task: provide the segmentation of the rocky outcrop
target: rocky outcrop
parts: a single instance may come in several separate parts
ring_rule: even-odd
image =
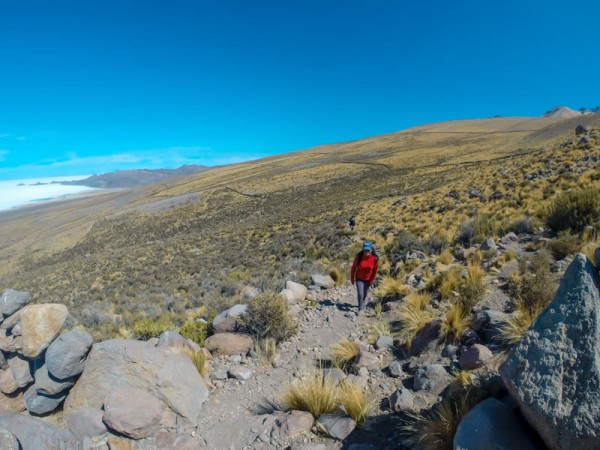
[[[86,356],[92,346],[93,340],[92,336],[88,333],[82,330],[74,329],[60,336],[50,344],[46,353],[46,363],[48,367],[48,371],[55,377],[59,379],[66,379],[80,374],[84,368]]]
[[[68,311],[65,305],[59,304],[45,304],[41,305],[30,305],[23,308],[20,312],[21,333],[22,341],[22,352],[25,357],[30,358],[36,358],[56,338],[63,327],[68,316]]]
[[[238,304],[224,311],[217,315],[213,321],[212,325],[215,333],[232,332],[236,330],[237,326],[238,320],[242,315],[246,313],[248,306],[242,304]]]
[[[600,280],[594,266],[583,254],[576,257],[567,270],[554,299],[534,323],[530,329],[513,348],[504,364],[500,368],[500,373],[509,391],[518,404],[523,414],[551,449],[588,450],[600,448],[600,354],[598,350],[600,346]]]

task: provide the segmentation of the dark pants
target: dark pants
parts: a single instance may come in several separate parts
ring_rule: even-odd
[[[356,283],[357,291],[358,306],[359,310],[363,310],[365,307],[365,302],[370,284],[368,281],[364,281],[356,279]]]

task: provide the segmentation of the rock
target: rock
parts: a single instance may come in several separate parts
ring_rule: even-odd
[[[460,353],[459,364],[462,370],[474,370],[483,366],[485,362],[493,356],[490,350],[486,346],[479,344],[475,344],[468,347],[462,347]]]
[[[82,330],[74,329],[60,336],[49,345],[45,358],[48,370],[55,378],[64,379],[78,375],[83,371],[85,364],[85,358],[91,348],[93,341],[92,335]]]
[[[240,294],[240,299],[243,301],[249,301],[258,296],[261,292],[258,288],[250,286],[245,286],[242,290]]]
[[[335,439],[342,440],[349,436],[356,426],[356,422],[351,418],[344,414],[335,413],[333,414],[323,414],[319,417],[319,421],[331,437]]]
[[[242,315],[246,313],[248,306],[244,304],[238,304],[220,313],[213,321],[212,325],[215,332],[216,333],[234,332],[237,328],[238,320]]]
[[[442,352],[442,356],[445,357],[452,359],[450,360],[455,359],[458,348],[457,346],[451,344],[447,344],[444,348]]]
[[[293,292],[296,303],[303,302],[306,298],[308,290],[305,286],[299,283],[289,280],[286,283],[285,288]]]
[[[402,367],[402,363],[398,360],[394,360],[388,367],[388,371],[389,370],[391,376],[395,378],[399,378],[403,376],[404,374]]]
[[[414,396],[411,391],[405,388],[401,387],[393,393],[390,399],[390,403],[391,409],[398,412],[401,411],[413,411],[414,405]]]
[[[0,415],[0,428],[6,429],[18,439],[22,449],[27,450],[43,449],[54,450],[81,450],[80,442],[68,431],[48,424],[38,419],[29,416],[12,414]]]
[[[567,270],[554,298],[512,350],[500,368],[500,374],[511,395],[516,401],[525,417],[541,436],[550,449],[573,449],[584,450],[600,448],[600,354],[598,350],[600,346],[600,279],[593,264],[583,254],[578,254]]]
[[[310,431],[314,422],[313,416],[309,413],[304,411],[293,410],[289,412],[285,412],[277,411],[275,414],[275,421],[271,433],[271,437],[278,439],[285,439]]]
[[[23,396],[23,392],[18,392],[18,393],[8,396],[0,394],[0,414],[9,413],[13,413],[17,414],[26,410]]]
[[[29,292],[19,291],[12,289],[6,289],[0,298],[0,313],[5,317],[9,316],[13,314],[24,306],[28,304],[31,298],[31,294]]]
[[[324,377],[325,378],[331,381],[336,385],[339,385],[347,376],[344,372],[344,371],[338,368],[330,368],[326,369],[323,369],[323,373]]]
[[[437,364],[423,366],[417,369],[414,376],[414,390],[427,390],[432,392],[436,395],[439,395],[450,383],[450,376],[442,365]]]
[[[513,232],[509,232],[501,238],[500,242],[504,244],[509,244],[512,242],[518,242],[518,235]]]
[[[478,333],[487,342],[496,344],[500,342],[501,330],[509,317],[508,315],[502,312],[494,310],[478,310],[475,319],[472,325],[472,329]]]
[[[69,378],[61,380],[54,377],[49,373],[46,365],[44,364],[35,371],[35,381],[33,388],[39,393],[50,396],[63,393],[72,387],[75,383],[75,378]]]
[[[293,305],[297,304],[293,291],[289,289],[283,289],[283,290],[279,292],[279,295],[283,297],[286,301],[288,305]]]
[[[176,352],[188,354],[190,353],[195,353],[196,351],[200,351],[200,346],[194,342],[189,339],[187,339],[177,332],[173,331],[166,331],[160,335],[156,347],[168,349]]]
[[[15,341],[15,337],[11,335],[7,336],[2,333],[0,335],[0,349],[2,352],[9,353],[14,352],[17,350],[17,346]]]
[[[132,340],[109,340],[92,345],[84,371],[66,399],[64,410],[68,413],[83,408],[101,409],[107,393],[123,387],[137,387],[145,390],[164,403],[183,419],[193,422],[198,419],[203,403],[208,397],[208,390],[203,379],[188,356],[165,349],[153,347],[145,342]]]
[[[252,377],[253,373],[252,370],[246,367],[238,366],[231,368],[228,372],[229,377],[239,380],[248,380]]]
[[[162,403],[152,395],[141,389],[134,387],[126,387],[109,392],[104,402],[104,411],[103,420],[107,427],[132,438],[137,439],[148,437],[154,433],[161,420],[163,407]]]
[[[495,250],[498,248],[492,238],[487,238],[481,245],[481,250],[486,251],[491,250]]]
[[[18,442],[16,437],[9,431],[4,428],[0,428],[0,449],[7,450],[20,450],[20,446]]]
[[[46,349],[55,338],[63,327],[68,316],[68,311],[66,306],[61,304],[40,304],[38,305],[28,305],[21,310],[22,345],[23,349],[22,353],[25,357],[34,359],[38,357],[42,351]]]
[[[589,130],[587,126],[582,124],[578,124],[575,130],[576,137],[577,136],[589,133]]]
[[[100,435],[106,432],[107,429],[102,419],[103,415],[102,411],[98,409],[86,408],[82,408],[76,411],[72,411],[65,416],[69,430],[77,437],[81,439],[85,437],[91,437]]]
[[[427,349],[431,349],[437,345],[439,338],[439,334],[442,321],[440,319],[427,323],[424,328],[417,333],[410,346],[410,355],[418,355]]]
[[[252,337],[246,334],[238,333],[221,333],[208,337],[205,342],[205,348],[217,355],[228,355],[237,354],[246,355],[252,348],[254,344]]]
[[[394,339],[390,336],[379,336],[375,344],[375,348],[379,350],[392,348],[394,345]]]
[[[362,368],[366,368],[369,370],[375,370],[379,369],[380,365],[378,356],[370,352],[361,350],[355,358],[354,357],[353,366],[358,369]]]
[[[37,392],[35,386],[31,386],[25,393],[24,396],[25,406],[30,413],[38,415],[45,415],[57,409],[67,396],[66,392],[54,395],[47,395]]]
[[[316,274],[312,274],[310,277],[311,281],[311,285],[321,289],[330,289],[335,286],[335,282],[330,275],[325,275],[327,276]]]
[[[308,443],[300,443],[292,444],[289,448],[289,450],[328,450],[328,448],[326,444],[314,442],[310,442]]]
[[[5,394],[11,394],[16,391],[19,387],[12,372],[9,368],[5,370],[0,370],[0,391]]]
[[[18,354],[15,353],[10,355],[8,359],[8,364],[10,369],[13,374],[16,383],[19,388],[25,387],[34,381],[32,375],[29,361],[24,358]]]
[[[9,369],[8,361],[6,359],[3,352],[0,351],[0,370],[4,370]]]
[[[11,334],[14,334],[13,331],[20,323],[20,311],[17,311],[11,315],[10,316],[5,318],[3,322],[0,325],[0,329],[3,330]],[[19,334],[20,336],[20,331]]]
[[[524,450],[535,450],[539,448],[534,442],[521,418],[507,406],[495,398],[488,398],[467,414],[460,423],[455,433],[453,444],[454,450],[478,450],[482,449],[511,450],[515,449]]]
[[[219,369],[218,369],[211,372],[209,378],[212,380],[224,380],[228,379],[228,375],[227,371]]]

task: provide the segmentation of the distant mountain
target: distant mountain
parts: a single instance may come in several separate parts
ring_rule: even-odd
[[[130,188],[157,183],[167,179],[177,177],[189,175],[201,172],[211,168],[207,166],[193,165],[185,165],[175,169],[137,170],[127,170],[101,174],[91,176],[85,179],[72,181],[61,182],[60,184],[69,185],[86,186],[86,187],[110,189],[117,188]]]
[[[566,119],[580,116],[581,113],[570,108],[565,106],[558,106],[549,111],[545,113],[542,117]]]

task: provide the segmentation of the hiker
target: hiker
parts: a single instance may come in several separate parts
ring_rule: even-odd
[[[365,241],[361,252],[357,254],[354,260],[351,271],[351,282],[353,286],[356,281],[357,293],[358,307],[359,313],[365,309],[365,302],[368,290],[373,284],[376,278],[378,269],[378,256],[374,253],[373,244],[369,241]]]
[[[349,220],[349,227],[351,231],[353,231],[356,223],[355,218],[353,215]]]

